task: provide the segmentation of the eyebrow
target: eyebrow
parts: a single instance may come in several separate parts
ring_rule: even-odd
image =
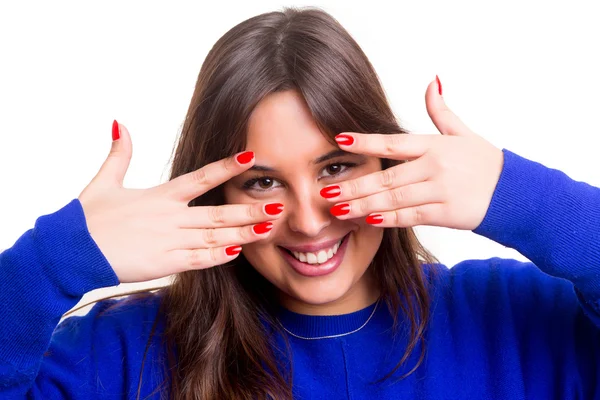
[[[315,164],[319,164],[324,162],[338,157],[350,155],[354,155],[355,154],[338,149],[337,149],[323,155],[317,158],[310,163]],[[276,171],[274,168],[262,165],[255,165],[248,170],[267,172],[272,172]]]

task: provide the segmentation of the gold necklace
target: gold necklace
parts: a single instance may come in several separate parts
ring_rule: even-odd
[[[327,339],[340,337],[352,334],[359,331],[366,326],[373,316],[374,315],[380,301],[379,297],[373,309],[373,310],[367,320],[358,328],[352,331],[345,333],[340,334],[323,336],[315,337],[306,337],[298,335],[293,333],[283,326],[283,325],[277,317],[276,320],[281,327],[290,335],[297,338],[307,340]]]

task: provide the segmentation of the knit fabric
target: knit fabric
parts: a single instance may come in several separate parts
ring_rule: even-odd
[[[485,219],[473,232],[520,251],[530,262],[496,258],[464,261],[451,268],[439,264],[423,265],[429,278],[432,305],[425,337],[425,357],[419,367],[405,379],[397,379],[414,368],[422,351],[421,343],[389,379],[376,382],[395,369],[406,349],[409,323],[405,315],[397,315],[401,327],[395,335],[392,330],[392,317],[384,303],[379,304],[368,324],[351,335],[307,341],[290,335],[294,395],[301,399],[600,399],[600,189],[574,180],[563,173],[504,150],[504,166]],[[161,343],[162,321],[157,315],[160,299],[154,294],[138,300],[106,300],[96,304],[86,316],[71,316],[58,325],[61,316],[91,290],[119,284],[113,270],[89,234],[80,202],[76,199],[57,212],[38,218],[34,228],[22,235],[11,248],[0,254],[0,399],[136,399],[159,399],[157,388],[163,380],[165,352]],[[293,334],[309,337],[337,335],[360,327],[372,313],[375,304],[349,314],[333,316],[307,316],[282,309],[277,318]],[[147,347],[149,334],[156,319],[155,335]],[[281,336],[272,345],[284,347]],[[146,361],[142,370],[142,357],[147,350]]]

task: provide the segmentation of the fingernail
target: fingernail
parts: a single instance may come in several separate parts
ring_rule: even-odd
[[[442,95],[442,85],[438,76],[436,74],[436,79],[438,87],[438,91],[440,96]]]
[[[227,247],[225,251],[228,256],[231,256],[239,254],[241,252],[242,248],[241,246],[229,246],[231,247]]]
[[[264,222],[256,225],[254,225],[253,230],[256,234],[263,234],[268,232],[272,229],[273,225],[272,222]]]
[[[330,211],[332,215],[336,216],[340,216],[348,214],[350,211],[350,205],[347,203],[342,203],[331,207]]]
[[[246,164],[250,162],[254,157],[254,152],[250,151],[246,151],[237,155],[236,160],[241,164]]]
[[[354,143],[354,139],[352,136],[345,134],[340,134],[335,137],[336,142],[340,145],[349,146],[353,144]]]
[[[340,195],[341,194],[341,190],[340,186],[336,185],[331,185],[321,189],[320,194],[322,197],[327,198],[327,199],[336,197]]]
[[[283,210],[284,206],[280,203],[272,203],[265,205],[265,210],[266,214],[271,215],[276,215],[280,214]]]
[[[114,119],[112,126],[112,140],[114,141],[119,139],[120,137],[120,131],[118,122],[115,120]]]
[[[372,214],[374,215],[370,215],[366,218],[366,222],[370,224],[379,224],[383,222],[383,216],[380,214]]]

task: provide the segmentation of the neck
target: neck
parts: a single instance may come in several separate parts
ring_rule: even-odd
[[[328,302],[317,304],[307,303],[292,297],[282,292],[279,292],[279,300],[282,306],[289,310],[299,314],[314,315],[338,315],[351,313],[367,307],[375,302],[379,298],[380,292],[378,286],[373,278],[370,267],[363,275],[360,280],[353,285],[349,290],[340,297],[334,300]]]

